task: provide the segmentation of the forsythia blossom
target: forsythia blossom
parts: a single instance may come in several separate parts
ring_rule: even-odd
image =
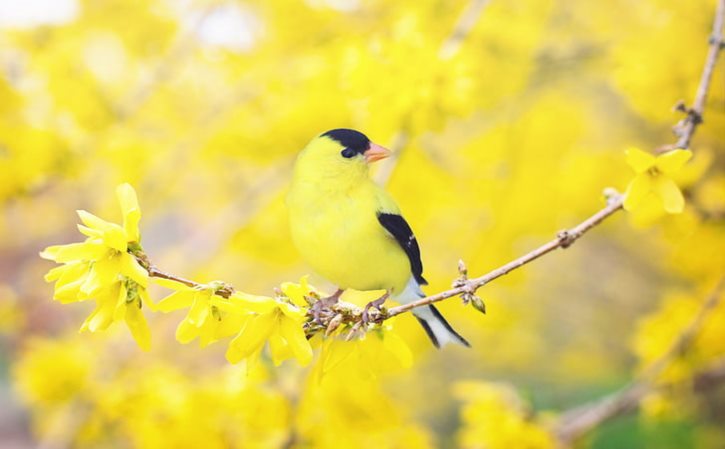
[[[313,356],[312,349],[304,333],[303,324],[306,320],[306,313],[304,309],[278,299],[241,294],[237,292],[230,297],[230,301],[220,303],[220,309],[227,312],[240,314],[244,319],[239,333],[230,343],[226,355],[227,359],[232,363],[236,363],[244,359],[255,358],[260,354],[266,342],[269,341],[272,359],[275,365],[279,365],[282,361],[294,357],[300,364],[305,365],[311,361]]]
[[[628,211],[634,210],[645,203],[647,199],[653,197],[667,213],[680,213],[684,208],[684,198],[677,185],[669,176],[676,172],[691,158],[692,154],[689,150],[678,149],[656,156],[635,148],[631,148],[626,151],[627,162],[636,173],[635,177],[628,185],[624,202],[624,208]]]
[[[123,226],[105,221],[85,211],[77,211],[82,223],[78,228],[87,238],[84,242],[48,247],[41,253],[41,257],[63,264],[47,272],[45,280],[56,281],[54,299],[64,303],[95,299],[96,308],[82,325],[81,330],[97,331],[106,329],[115,321],[125,321],[133,336],[142,349],[150,348],[150,332],[141,309],[142,304],[151,304],[146,290],[148,282],[148,273],[128,251],[130,246],[139,245],[140,238],[138,228],[140,213],[135,191],[129,184],[121,184],[116,191],[123,215]]]

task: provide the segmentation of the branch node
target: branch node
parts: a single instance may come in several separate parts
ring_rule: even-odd
[[[460,276],[463,277],[467,278],[468,272],[465,262],[461,259],[459,259],[458,264],[458,271]]]
[[[568,248],[572,244],[573,244],[576,239],[575,235],[570,232],[569,230],[563,230],[556,234],[558,239],[559,239],[560,247],[564,249]]]
[[[673,112],[678,112],[687,113],[687,108],[685,102],[681,99],[677,101],[677,103],[672,107]]]
[[[468,271],[464,261],[459,259],[458,265],[459,277],[453,282],[452,287],[455,289],[461,289],[460,296],[464,305],[470,304],[477,310],[485,314],[486,312],[486,307],[484,301],[478,296],[475,293],[478,287],[468,279]]]
[[[222,281],[213,281],[208,285],[213,288],[214,294],[226,298],[228,298],[233,295],[235,291],[232,285]]]
[[[708,39],[708,44],[711,45],[715,45],[719,46],[719,50],[725,48],[725,39],[720,38],[719,36],[711,35]]]
[[[622,195],[616,189],[611,187],[608,187],[603,190],[603,194],[606,201],[607,206],[611,206],[616,203],[620,202],[622,199]]]

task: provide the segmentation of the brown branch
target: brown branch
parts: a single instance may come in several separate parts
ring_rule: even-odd
[[[141,266],[147,271],[149,276],[152,277],[174,281],[193,288],[205,288],[207,285],[165,272],[155,267],[151,262],[143,250],[138,247],[129,248],[129,253],[134,256]],[[231,285],[224,283],[222,283],[220,288],[216,289],[214,293],[219,296],[226,298],[229,298],[235,291]]]
[[[559,232],[556,238],[526,254],[478,278],[466,280],[461,285],[446,291],[403,305],[392,308],[383,313],[373,309],[369,310],[371,322],[379,322],[409,311],[416,307],[427,305],[455,296],[461,295],[465,299],[475,297],[476,290],[488,283],[511,272],[533,261],[558,248],[567,248],[591,229],[613,214],[622,209],[623,196],[617,193],[609,193],[607,206],[573,228]],[[319,323],[308,328],[308,333],[313,333],[320,330],[327,329],[335,319],[335,328],[341,324],[357,325],[358,330],[362,319],[362,310],[353,305],[341,301],[331,306],[317,311]],[[141,248],[135,247],[128,250],[148,273],[152,277],[175,281],[190,287],[204,288],[206,285],[178,276],[163,271],[154,266]],[[234,288],[228,284],[224,284],[214,293],[228,299],[234,292]]]
[[[533,261],[558,248],[567,248],[591,229],[599,224],[607,218],[622,209],[623,196],[619,194],[611,194],[608,199],[608,205],[573,228],[559,232],[556,238],[512,261],[475,279],[466,280],[464,285],[403,305],[389,309],[385,318],[392,317],[411,310],[416,307],[427,305],[455,296],[467,294],[472,295],[478,289],[486,284],[515,270]]]
[[[725,276],[723,276],[702,304],[695,316],[690,322],[678,335],[665,353],[648,366],[642,373],[639,378],[623,388],[607,396],[563,413],[556,428],[556,434],[562,443],[568,444],[604,422],[627,412],[635,409],[646,395],[658,387],[657,378],[672,362],[692,347],[696,337],[705,320],[712,310],[720,303],[722,296],[722,290],[725,285]]]
[[[575,408],[563,414],[557,429],[557,434],[563,443],[569,443],[604,422],[636,408],[647,393],[656,387],[656,378],[668,367],[671,362],[691,346],[708,313],[720,302],[720,294],[725,282],[725,277],[721,277],[711,295],[707,298],[690,324],[684,328],[667,351],[641,374],[638,379],[618,391],[593,402]],[[725,0],[719,0],[713,22],[713,29],[705,64],[693,105],[690,109],[678,104],[678,108],[688,115],[672,129],[679,138],[676,144],[663,147],[661,150],[666,151],[678,148],[687,149],[698,125],[702,123],[705,105],[718,55],[723,46],[723,25],[725,21]]]
[[[718,2],[713,25],[712,33],[709,40],[709,47],[700,81],[692,107],[687,108],[681,103],[676,107],[679,110],[686,113],[686,117],[673,127],[673,131],[679,138],[675,144],[665,149],[671,149],[680,148],[685,149],[689,148],[691,140],[697,126],[703,122],[703,114],[711,82],[718,56],[725,44],[725,40],[723,37],[723,26],[725,22],[725,0],[719,0]]]

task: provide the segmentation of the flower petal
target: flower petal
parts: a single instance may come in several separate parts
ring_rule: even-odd
[[[214,342],[218,340],[218,330],[220,326],[221,321],[216,317],[212,315],[206,320],[199,330],[199,345],[203,348]]]
[[[121,296],[125,297],[125,289],[121,288],[119,283],[119,287],[108,290],[104,295],[99,296],[96,300],[96,308],[86,320],[82,326],[81,331],[89,330],[90,332],[94,332],[106,329],[113,322],[113,318],[118,301]]]
[[[116,190],[117,197],[123,214],[123,227],[126,233],[127,238],[129,242],[139,242],[140,238],[138,226],[141,217],[141,213],[137,198],[136,192],[130,184],[125,183],[118,186]]]
[[[272,313],[261,315],[249,315],[239,333],[230,343],[226,355],[227,360],[233,364],[251,356],[261,350],[273,329],[277,321],[277,311]]]
[[[688,150],[677,149],[663,154],[657,157],[655,166],[659,169],[660,172],[667,174],[671,174],[677,172],[692,156],[692,152]]]
[[[139,263],[135,257],[127,253],[123,253],[120,257],[120,273],[131,279],[141,286],[146,288],[148,284],[148,273]]]
[[[93,263],[85,282],[80,290],[81,294],[89,297],[119,281],[118,276],[120,264],[118,258],[106,258]]]
[[[310,344],[306,337],[302,326],[297,320],[284,317],[281,317],[279,328],[279,332],[287,342],[292,353],[300,365],[306,365],[311,362],[313,354]]]
[[[57,287],[62,278],[67,280],[63,283],[67,283],[78,278],[82,273],[88,269],[88,264],[79,262],[73,262],[58,266],[50,270],[44,277],[46,282],[59,281],[55,283]],[[68,278],[69,275],[73,275],[73,279]]]
[[[674,181],[666,177],[660,176],[655,181],[655,191],[659,197],[666,212],[673,214],[681,213],[683,211],[685,202],[683,195]]]
[[[645,199],[652,189],[652,177],[645,173],[643,173],[636,176],[630,183],[627,188],[623,205],[625,210],[630,211],[634,209]]]
[[[203,325],[209,314],[211,292],[203,291],[195,293],[193,302],[186,319],[189,323],[199,327]]]
[[[155,305],[155,309],[161,312],[167,313],[173,311],[185,308],[191,307],[194,300],[195,292],[192,290],[187,290],[185,291],[177,291],[165,297]]]
[[[180,282],[174,280],[161,278],[157,277],[153,277],[152,279],[154,283],[163,287],[174,290],[179,291],[194,291],[194,288]]]
[[[99,242],[93,241],[85,241],[87,242],[52,246],[48,247],[40,253],[41,257],[49,260],[53,260],[59,263],[65,263],[77,261],[92,260],[97,260],[105,257],[108,253],[108,247]]]
[[[77,227],[80,232],[88,237],[96,239],[102,239],[103,235],[103,232],[95,229],[90,228],[80,224],[78,224]]]
[[[139,286],[138,291],[138,295],[141,301],[142,305],[144,305],[149,308],[149,310],[153,311],[157,311],[156,306],[152,300],[151,299],[147,289]]]
[[[65,304],[73,302],[91,299],[86,296],[81,297],[80,292],[80,288],[85,283],[88,272],[83,275],[85,276],[79,278],[74,281],[64,284],[60,287],[56,286],[53,297],[53,299]]]
[[[297,307],[291,304],[284,302],[278,302],[278,306],[281,311],[288,317],[293,319],[298,322],[303,321],[306,317],[306,310]]]
[[[151,335],[149,327],[139,302],[135,301],[131,303],[128,303],[125,308],[125,321],[133,337],[141,349],[145,351],[150,350],[151,340]]]
[[[270,350],[271,355],[274,366],[279,366],[283,361],[288,359],[294,357],[289,344],[279,333],[272,333],[269,340]]]
[[[236,292],[230,297],[228,302],[242,308],[247,311],[262,314],[272,313],[276,309],[278,304],[275,299],[268,297],[252,295],[240,292]]]
[[[188,317],[180,322],[177,328],[175,336],[178,341],[183,344],[187,344],[196,338],[199,334],[199,328],[192,323],[189,322]]]
[[[627,164],[637,173],[644,173],[651,167],[655,165],[656,160],[655,156],[651,154],[634,147],[629,147],[625,152]]]
[[[103,242],[110,247],[122,252],[126,252],[127,248],[127,238],[124,229],[114,223],[108,222],[84,210],[78,210],[77,212],[82,222],[88,227],[93,230],[101,231]]]
[[[312,290],[308,284],[308,276],[303,276],[298,284],[290,282],[285,282],[281,284],[280,288],[287,298],[289,298],[291,302],[299,307],[306,307],[308,304],[304,296],[309,295]]]
[[[87,211],[83,210],[77,210],[76,212],[84,225],[92,229],[102,232],[104,232],[108,229],[114,226],[119,226],[112,223],[102,219],[93,214]]]

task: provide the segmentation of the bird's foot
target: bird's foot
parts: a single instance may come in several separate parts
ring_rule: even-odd
[[[372,321],[369,312],[370,308],[374,308],[381,312],[382,312],[381,308],[384,303],[388,298],[390,294],[387,292],[379,298],[375,300],[368,303],[364,308],[361,319],[364,326],[366,326]]]
[[[338,288],[335,293],[327,297],[321,298],[314,303],[311,308],[313,319],[314,322],[321,325],[323,324],[322,319],[322,314],[325,309],[328,309],[337,303],[344,290]]]

